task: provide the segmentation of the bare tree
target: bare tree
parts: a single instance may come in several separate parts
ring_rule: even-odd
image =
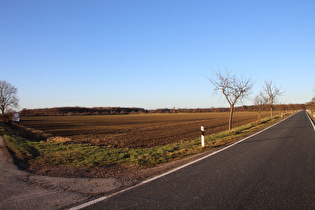
[[[18,105],[18,99],[16,95],[17,93],[17,88],[11,84],[3,80],[0,80],[0,108],[2,112],[2,115],[4,115],[7,108],[12,107],[17,107]]]
[[[277,98],[281,96],[284,92],[283,92],[275,85],[273,81],[269,80],[271,81],[265,81],[264,92],[266,95],[267,105],[268,103],[271,109],[271,117],[273,117],[273,107],[277,100]]]
[[[212,79],[209,79],[210,81],[214,86],[214,91],[217,91],[222,92],[228,102],[230,106],[229,125],[229,130],[233,129],[232,128],[232,124],[234,109],[234,107],[238,100],[241,100],[245,98],[249,95],[254,83],[249,79],[245,79],[245,78],[241,76],[237,77],[236,75],[232,75],[231,73],[227,71],[224,73],[220,72],[222,71],[217,71]]]
[[[261,112],[262,108],[266,105],[266,99],[262,93],[259,93],[259,94],[255,96],[254,101],[254,106],[255,104],[258,108],[258,122],[260,122]]]

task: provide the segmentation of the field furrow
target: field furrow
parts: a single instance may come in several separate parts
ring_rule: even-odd
[[[227,130],[228,126],[228,113],[191,113],[187,114],[152,114],[130,115],[112,115],[90,116],[44,116],[22,117],[21,124],[25,126],[38,129],[56,136],[66,137],[77,143],[89,143],[93,145],[99,145],[110,146],[120,148],[145,148],[154,146],[163,145],[194,139],[199,137],[200,133],[200,126],[204,126],[206,130],[206,135],[212,134],[222,131]],[[257,120],[258,113],[254,112],[236,112],[234,118],[234,127],[239,126]],[[269,115],[269,112],[263,112],[260,117],[265,117]]]

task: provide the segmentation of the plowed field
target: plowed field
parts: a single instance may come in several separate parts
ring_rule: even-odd
[[[208,135],[228,129],[228,119],[229,113],[190,113],[188,114],[154,114],[132,115],[108,115],[86,116],[51,116],[29,117],[22,117],[21,124],[25,126],[42,130],[55,136],[59,136],[71,138],[73,142],[82,143],[89,143],[93,145],[102,145],[121,148],[129,147],[130,148],[142,148],[149,147],[194,139],[200,137],[200,126],[205,126],[205,135]],[[257,120],[258,113],[254,112],[235,112],[233,127],[239,126]],[[269,116],[269,112],[263,112],[260,117]]]

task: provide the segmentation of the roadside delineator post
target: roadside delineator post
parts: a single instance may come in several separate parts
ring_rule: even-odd
[[[204,128],[205,127],[201,126],[201,146],[204,147],[205,147],[204,133]]]

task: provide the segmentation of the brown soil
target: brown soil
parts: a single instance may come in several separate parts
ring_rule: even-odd
[[[21,124],[30,127],[36,128],[60,137],[55,139],[65,139],[80,143],[88,143],[94,145],[110,146],[118,148],[142,148],[151,147],[159,145],[163,145],[198,138],[200,134],[200,126],[205,126],[205,135],[208,135],[229,129],[228,128],[228,113],[209,113],[199,114],[175,114],[153,115],[117,116],[84,116],[54,117],[29,117],[21,121]],[[235,127],[257,120],[257,113],[253,112],[241,112],[235,114],[233,125]],[[262,113],[262,118],[270,114],[268,113]],[[51,136],[47,141],[55,141]]]

